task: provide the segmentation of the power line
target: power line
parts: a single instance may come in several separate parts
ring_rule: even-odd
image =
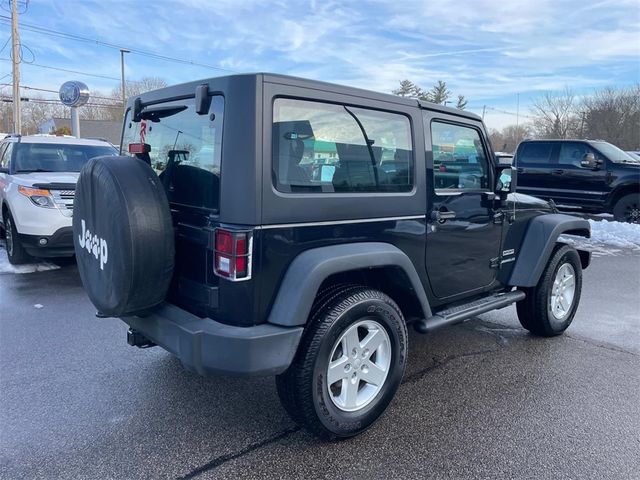
[[[157,59],[207,68],[233,73],[237,72],[213,65],[197,62],[191,60],[164,55],[102,41],[83,36],[54,30],[22,22],[21,27],[22,29],[45,35],[68,39],[81,42],[94,44],[118,50],[123,49],[128,50],[132,53],[151,58]],[[11,18],[4,15],[0,15],[0,21],[7,22]]]
[[[57,67],[50,66],[34,63],[29,63],[28,65],[37,67],[42,68],[60,71],[68,73],[72,73],[80,75],[106,79],[120,81],[120,78],[112,77],[105,75],[91,73],[79,71]],[[138,81],[128,80],[128,82],[139,84],[143,82]],[[10,59],[0,58],[0,61],[11,61]]]
[[[40,104],[47,104],[51,105],[56,104],[63,106],[58,99],[35,99],[24,97],[20,97],[26,102]],[[87,103],[83,106],[89,106],[99,108],[120,109],[123,107],[120,105],[92,103]],[[12,97],[4,96],[0,97],[0,101],[8,103],[12,103],[13,101]]]
[[[37,87],[32,87],[28,86],[20,85],[20,88],[22,88],[30,90],[39,91],[58,94],[59,92],[56,90],[48,89]],[[115,99],[111,97],[106,97],[91,95],[90,98],[95,99],[99,99],[108,100],[114,102],[118,105],[122,106],[122,103]],[[0,86],[12,86],[12,83],[2,83]]]

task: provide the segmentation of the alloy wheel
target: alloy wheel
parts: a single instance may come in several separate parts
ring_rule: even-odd
[[[558,269],[552,287],[549,303],[549,312],[556,320],[562,320],[570,313],[575,294],[575,271],[573,267],[570,263],[563,263]]]
[[[341,410],[352,412],[362,409],[372,401],[381,390],[389,372],[392,357],[390,337],[384,327],[376,321],[367,319],[354,323],[340,336],[333,346],[327,371],[326,382],[330,397],[334,405]]]

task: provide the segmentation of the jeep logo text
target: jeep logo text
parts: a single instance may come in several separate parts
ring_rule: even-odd
[[[102,271],[108,260],[108,246],[106,240],[99,238],[96,234],[92,234],[90,230],[86,228],[85,219],[81,220],[82,228],[82,232],[78,237],[80,247],[85,249],[97,259],[100,263],[100,268]]]

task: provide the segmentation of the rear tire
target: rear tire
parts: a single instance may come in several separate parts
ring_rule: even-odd
[[[632,193],[624,196],[617,201],[613,209],[614,219],[620,222],[634,223],[636,224],[640,223],[640,194],[636,193]]]
[[[276,377],[277,390],[284,408],[295,422],[312,433],[326,440],[345,438],[357,435],[372,425],[388,406],[400,384],[404,373],[407,351],[407,331],[403,316],[395,302],[382,292],[366,288],[350,286],[325,297],[314,310],[293,362],[284,373]]]
[[[9,262],[13,265],[20,265],[28,262],[32,258],[26,251],[20,241],[18,235],[15,225],[15,223],[9,211],[5,213],[4,219],[7,255]]]
[[[526,298],[516,304],[517,313],[521,325],[535,335],[548,337],[562,334],[570,325],[574,317],[580,300],[582,281],[582,269],[579,255],[575,249],[567,245],[557,244],[536,286],[531,288],[525,288]]]

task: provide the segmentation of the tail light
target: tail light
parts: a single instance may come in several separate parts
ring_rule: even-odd
[[[222,229],[215,229],[215,236],[214,259],[214,270],[215,274],[233,281],[247,280],[251,278],[251,260],[252,238],[250,232],[239,232]]]

